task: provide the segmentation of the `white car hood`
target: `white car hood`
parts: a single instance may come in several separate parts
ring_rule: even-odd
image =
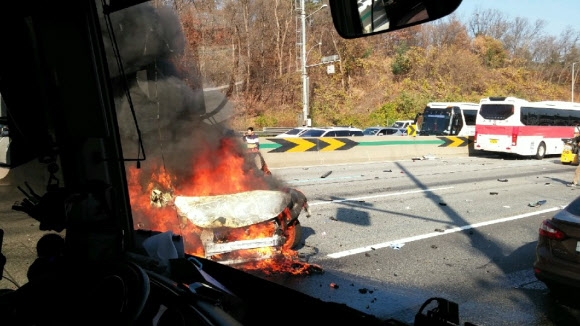
[[[247,226],[267,221],[276,217],[291,203],[291,196],[288,192],[265,190],[255,190],[240,193],[224,195],[194,197],[176,196],[174,202],[178,215],[191,221],[193,224],[202,228],[217,228],[222,227],[235,228]]]

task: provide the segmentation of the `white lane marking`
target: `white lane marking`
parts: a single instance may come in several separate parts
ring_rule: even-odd
[[[469,229],[505,222],[551,212],[565,208],[565,206],[560,206],[542,210],[498,219],[454,228],[446,230],[443,232],[434,232],[400,239],[363,247],[348,250],[330,254],[327,256],[334,259],[370,251],[377,249],[388,247],[394,244],[406,243],[431,238]]]
[[[382,194],[370,196],[357,197],[353,198],[343,199],[327,201],[322,201],[310,203],[309,201],[309,206],[313,206],[329,204],[345,202],[352,201],[356,201],[370,199],[402,195],[425,192],[430,192],[438,190],[442,190],[451,189],[455,187],[441,187],[439,188],[435,188],[415,190],[409,191],[392,193]]]
[[[350,179],[361,178],[365,176],[359,175],[355,175],[357,176],[351,176],[333,177],[321,178],[319,177],[315,179],[309,179],[295,180],[287,181],[288,184],[295,184],[311,182],[318,181],[332,181],[348,179]]]

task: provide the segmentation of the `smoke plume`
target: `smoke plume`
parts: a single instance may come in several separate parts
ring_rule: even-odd
[[[139,134],[142,138],[147,160],[141,163],[141,169],[153,171],[163,167],[173,175],[178,175],[178,181],[187,181],[195,172],[192,168],[192,163],[200,153],[215,152],[220,146],[224,138],[232,137],[239,145],[237,149],[242,157],[245,151],[239,137],[227,126],[227,120],[231,114],[231,106],[219,91],[205,92],[202,88],[203,81],[198,69],[193,69],[184,76],[177,72],[172,60],[183,53],[185,40],[178,18],[171,10],[165,8],[155,9],[148,2],[111,14],[112,35],[108,30],[104,30],[109,66],[116,92],[117,114],[125,159],[135,159],[142,155],[140,151]],[[203,158],[218,166],[221,158],[217,156]],[[120,59],[115,56],[113,40],[118,44]],[[130,97],[126,96],[124,85],[128,85]],[[191,66],[198,67],[200,63],[192,63]],[[117,63],[122,62],[122,72]],[[133,116],[133,110],[137,121],[136,125]],[[200,86],[192,89],[191,84]],[[183,82],[186,77],[190,83]],[[123,70],[127,78],[122,77]]]

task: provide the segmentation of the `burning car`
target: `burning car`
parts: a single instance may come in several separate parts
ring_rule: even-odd
[[[289,187],[275,176],[266,175],[253,164],[239,138],[224,132],[217,132],[215,141],[207,140],[196,145],[196,155],[187,158],[182,152],[174,151],[175,160],[168,159],[169,155],[164,155],[165,159],[157,164],[144,165],[139,168],[129,166],[128,171],[129,192],[135,230],[171,231],[182,236],[184,249],[187,254],[238,267],[248,270],[296,272],[296,268],[287,268],[288,264],[280,264],[281,260],[292,261],[299,255],[293,249],[301,242],[302,234],[299,217],[303,210],[310,217],[306,196],[299,190]],[[202,130],[207,136],[214,128],[200,124],[196,130]]]
[[[160,208],[169,206],[174,208],[181,225],[189,225],[187,234],[183,234],[185,239],[202,245],[195,249],[195,255],[227,264],[237,264],[271,258],[283,254],[283,250],[293,249],[300,243],[302,232],[298,218],[303,209],[310,216],[307,200],[303,193],[295,189],[287,188],[283,190],[254,190],[231,194],[207,196],[177,196],[158,190],[153,191],[151,197],[151,205]]]

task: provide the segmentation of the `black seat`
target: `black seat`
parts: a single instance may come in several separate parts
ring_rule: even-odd
[[[136,264],[129,262],[118,262],[114,263],[76,265],[64,264],[59,274],[30,281],[15,291],[3,295],[0,301],[8,301],[12,307],[11,313],[0,316],[0,324],[5,325],[119,325],[132,325],[142,312],[150,292],[149,276]]]

